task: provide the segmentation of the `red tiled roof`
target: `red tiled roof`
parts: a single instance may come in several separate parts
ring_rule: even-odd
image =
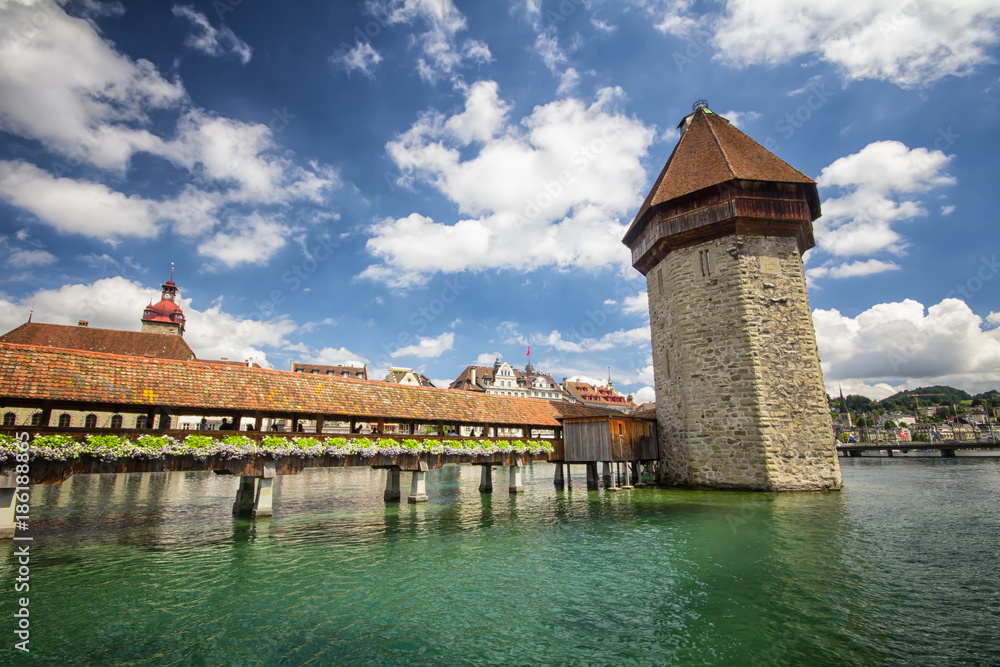
[[[565,388],[571,395],[588,404],[597,405],[629,405],[627,398],[618,393],[616,390],[610,387],[596,386],[583,382],[576,382],[566,381],[564,384]]]
[[[690,122],[633,221],[626,239],[650,208],[712,186],[734,180],[745,180],[811,184],[815,181],[782,160],[734,126],[724,118],[704,107],[700,107],[688,117]]]
[[[266,369],[117,355],[0,343],[0,401],[14,399],[63,403],[86,403],[137,409],[160,406],[177,411],[184,410],[213,412],[229,411],[277,413],[287,415],[341,417],[477,424],[524,425],[546,428],[559,427],[558,418],[569,411],[576,415],[586,406],[571,406],[562,402],[455,391]]]
[[[180,335],[116,330],[89,327],[38,323],[26,323],[0,336],[0,342],[8,343],[100,352],[112,354],[182,360],[194,359],[195,354]]]

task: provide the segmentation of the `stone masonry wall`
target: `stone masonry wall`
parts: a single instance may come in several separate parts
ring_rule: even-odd
[[[794,239],[732,236],[669,253],[647,276],[660,447],[668,482],[680,485],[767,490],[840,488],[841,483],[802,265]]]

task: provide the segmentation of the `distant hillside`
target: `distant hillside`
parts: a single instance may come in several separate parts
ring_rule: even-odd
[[[973,396],[965,391],[948,386],[930,386],[899,392],[879,402],[884,407],[894,405],[900,408],[914,409],[918,398],[922,405],[942,404],[946,403],[954,404],[972,400]]]
[[[974,399],[991,400],[1000,398],[1000,391],[994,389],[983,393],[977,394],[973,397]]]

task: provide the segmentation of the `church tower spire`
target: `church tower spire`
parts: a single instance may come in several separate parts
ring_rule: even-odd
[[[649,301],[659,446],[667,480],[677,485],[756,490],[838,489],[842,483],[809,303],[801,254],[814,245],[812,222],[822,214],[815,182],[761,146],[699,100],[680,124],[681,137],[623,239],[632,252],[633,266],[646,276]]]
[[[171,264],[171,275],[167,282],[162,284],[161,299],[158,303],[147,306],[144,311],[141,320],[143,332],[152,333],[159,333],[183,336],[185,328],[185,317],[181,308],[177,302],[177,287],[173,280],[174,268]]]

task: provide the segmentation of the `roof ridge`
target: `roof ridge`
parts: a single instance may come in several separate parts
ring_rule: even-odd
[[[702,115],[711,135],[729,170],[732,179],[737,177],[735,168],[721,141],[716,133],[712,123],[709,121],[708,114],[702,110]],[[718,115],[719,114],[712,114],[728,123],[729,121]]]

